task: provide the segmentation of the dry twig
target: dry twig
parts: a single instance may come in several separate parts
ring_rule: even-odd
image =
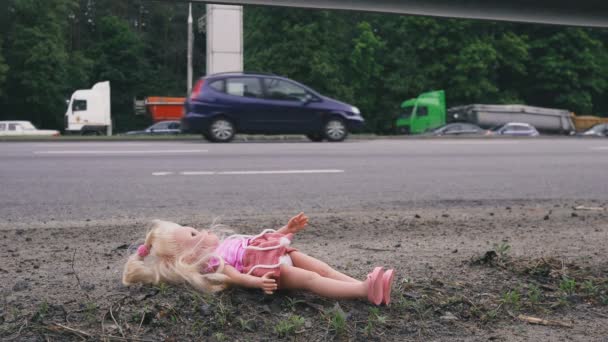
[[[572,328],[572,324],[553,320],[548,320],[542,319],[535,317],[522,315],[520,314],[517,318],[523,321],[527,322],[531,324],[536,324],[550,326],[559,326],[563,327]]]

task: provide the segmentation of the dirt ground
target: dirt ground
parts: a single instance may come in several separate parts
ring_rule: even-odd
[[[42,223],[31,226],[0,223],[0,276],[2,299],[0,310],[0,340],[30,341],[83,340],[181,341],[188,340],[233,341],[270,341],[280,339],[300,341],[344,340],[399,341],[529,341],[608,341],[608,210],[608,203],[585,201],[502,201],[489,204],[481,202],[441,202],[430,205],[399,204],[381,209],[340,212],[307,212],[311,224],[294,239],[294,247],[325,261],[339,270],[362,279],[377,264],[398,270],[390,307],[374,307],[363,301],[335,301],[300,292],[282,292],[268,297],[255,290],[231,289],[216,295],[204,295],[187,288],[164,285],[123,288],[120,278],[128,247],[142,238],[145,231],[144,222],[117,225],[88,222],[84,225]],[[241,233],[257,233],[263,228],[279,228],[295,213],[270,213],[262,215],[250,215],[222,221]],[[182,223],[200,227],[209,225],[213,218],[203,216]],[[544,319],[540,324],[531,324],[533,318]]]

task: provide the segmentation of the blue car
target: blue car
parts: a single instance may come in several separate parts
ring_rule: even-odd
[[[200,134],[207,139],[214,142],[230,142],[236,133],[257,134],[305,134],[311,141],[343,141],[350,131],[359,130],[365,123],[357,107],[326,97],[303,85],[287,78],[274,75],[255,73],[242,73],[225,73],[209,75],[198,80],[186,101],[184,115],[181,121],[181,132]]]

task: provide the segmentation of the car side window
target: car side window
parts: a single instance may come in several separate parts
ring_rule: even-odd
[[[309,98],[310,95],[308,93],[305,89],[294,84],[283,80],[271,78],[264,78],[264,84],[266,88],[266,94],[265,98],[270,99],[276,100],[297,101],[303,101]]]
[[[6,130],[6,124],[4,123],[0,123],[0,131],[2,131]]]
[[[259,79],[252,77],[248,77],[244,78],[230,78],[226,80],[226,93],[230,95],[245,97],[257,98],[261,98],[263,94],[261,86]]]
[[[419,106],[416,111],[416,115],[420,117],[423,116],[427,116],[428,114],[428,107],[424,106]]]
[[[8,130],[11,131],[16,131],[17,129],[18,124],[14,123],[10,123],[8,126]]]
[[[167,129],[169,125],[169,123],[165,122],[161,122],[159,123],[154,125],[150,128],[157,130],[163,129]]]
[[[170,123],[169,125],[169,129],[179,129],[179,123]]]
[[[225,83],[224,80],[217,80],[212,82],[211,82],[209,86],[213,89],[220,92],[225,92],[224,88]]]
[[[462,126],[460,125],[453,125],[449,127],[445,130],[446,133],[457,132],[455,131],[460,131]]]
[[[82,111],[87,110],[87,101],[85,100],[76,100],[76,98],[73,102],[72,107],[72,111]]]

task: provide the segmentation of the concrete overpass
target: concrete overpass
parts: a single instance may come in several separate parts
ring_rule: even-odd
[[[195,2],[204,2],[222,4],[283,6],[308,8],[353,10],[428,16],[461,18],[508,21],[552,24],[597,27],[608,27],[608,0],[466,0],[215,0],[211,1],[191,0]]]

